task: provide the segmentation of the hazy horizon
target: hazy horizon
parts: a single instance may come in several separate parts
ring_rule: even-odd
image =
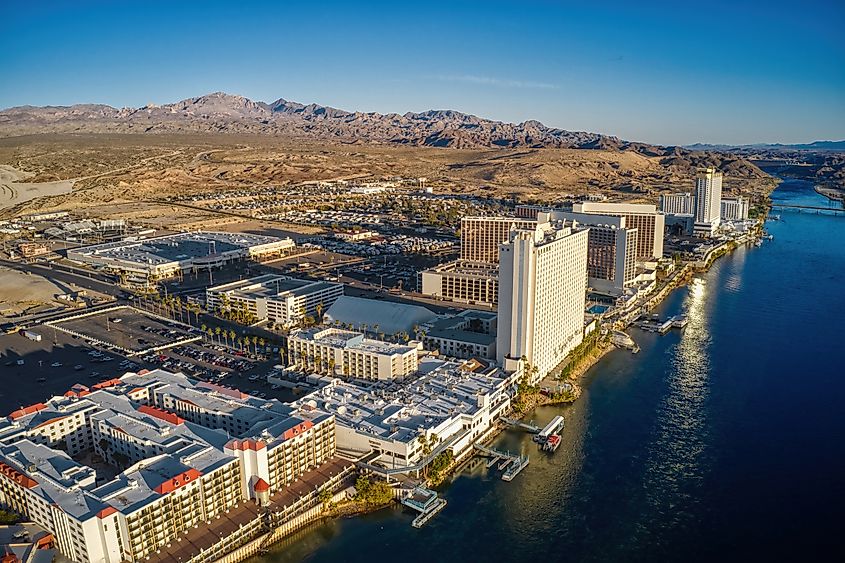
[[[796,10],[793,4],[768,3],[764,11],[747,2],[712,2],[704,17],[695,6],[658,2],[643,7],[615,1],[592,7],[568,2],[468,2],[404,4],[373,2],[355,7],[327,1],[295,11],[264,2],[206,3],[202,9],[164,3],[53,2],[35,6],[16,1],[6,6],[7,31],[0,39],[0,58],[4,79],[0,85],[0,107],[102,103],[117,107],[170,103],[221,90],[259,101],[286,99],[362,112],[399,113],[449,109],[504,122],[540,121],[549,127],[592,132],[661,145],[795,143],[845,139],[845,44],[840,36],[845,24],[845,6],[833,0],[817,0]]]

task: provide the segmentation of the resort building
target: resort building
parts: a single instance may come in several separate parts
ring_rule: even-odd
[[[521,219],[512,217],[488,216],[484,217],[464,217],[461,221],[461,248],[460,259],[465,262],[476,263],[491,263],[495,264],[499,262],[499,247],[501,243],[507,241],[511,228],[533,228],[536,218]]]
[[[658,206],[660,211],[665,214],[682,215],[691,215],[694,211],[694,205],[695,199],[693,195],[689,193],[679,193],[675,194],[661,194],[659,197],[659,202]]]
[[[498,302],[498,267],[496,263],[482,262],[472,262],[459,260],[436,266],[420,273],[420,292],[431,297],[465,303],[493,306]]]
[[[538,224],[534,229],[512,230],[509,241],[500,246],[500,262],[497,343],[497,359],[508,371],[513,371],[523,357],[533,369],[529,374],[532,383],[538,382],[560,363],[570,351],[582,342],[587,277],[588,231],[573,222],[554,225],[547,223]]]
[[[745,198],[740,196],[736,198],[723,198],[721,201],[720,216],[721,220],[728,221],[743,221],[748,219],[749,213],[749,201]]]
[[[206,289],[206,303],[209,310],[223,309],[229,310],[241,309],[252,313],[256,320],[268,320],[273,323],[285,326],[290,326],[302,321],[305,316],[317,317],[328,309],[343,293],[343,285],[339,283],[297,279],[285,276],[269,274],[212,287]]]
[[[637,261],[647,261],[662,258],[663,252],[665,218],[654,205],[619,203],[586,202],[573,204],[573,212],[600,215],[626,217],[626,228],[637,229]]]
[[[417,474],[439,454],[449,448],[458,459],[472,452],[472,443],[484,438],[501,415],[508,409],[521,373],[506,373],[495,365],[472,360],[464,362],[448,361],[427,358],[420,362],[418,377],[403,383],[374,384],[370,387],[330,378],[325,386],[292,404],[307,412],[323,411],[335,417],[338,449],[359,455],[371,453],[367,468],[384,475]]]
[[[396,344],[366,338],[364,334],[336,328],[313,327],[291,333],[288,338],[288,362],[291,367],[298,370],[308,370],[323,375],[339,376],[369,380],[388,380],[403,379],[416,372],[418,361],[418,350],[416,346]]]
[[[474,358],[496,360],[496,336],[497,316],[495,312],[468,310],[454,316],[441,318],[421,326],[417,335],[426,350],[435,350],[446,357],[467,359]]]
[[[717,171],[713,168],[708,168],[700,171],[696,178],[695,187],[694,234],[707,237],[712,235],[720,225],[721,211],[722,173]]]
[[[182,538],[228,517],[226,513],[242,511],[245,505],[267,506],[272,495],[280,495],[299,478],[335,462],[335,419],[330,413],[296,411],[278,401],[260,399],[226,387],[193,381],[183,375],[156,370],[129,374],[91,387],[76,385],[64,395],[15,411],[0,423],[0,503],[26,516],[54,535],[56,548],[73,561],[114,563],[152,559],[191,561],[201,541],[184,543],[177,548],[186,557],[177,559],[161,554]],[[236,531],[224,538],[212,536],[209,545],[244,540]],[[106,461],[96,469],[87,464],[93,455]],[[295,512],[287,511],[283,518],[295,517]]]
[[[290,238],[281,239],[269,236],[240,233],[216,232],[187,232],[141,240],[105,243],[68,250],[67,255],[69,259],[114,273],[119,277],[123,285],[147,287],[162,279],[181,277],[186,274],[210,271],[234,262],[249,260],[259,261],[288,254],[296,247]]]

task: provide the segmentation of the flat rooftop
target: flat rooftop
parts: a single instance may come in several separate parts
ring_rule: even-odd
[[[0,421],[0,461],[23,480],[30,490],[82,521],[112,507],[128,515],[167,494],[157,491],[162,484],[189,471],[201,476],[235,460],[225,447],[233,439],[261,439],[270,450],[283,445],[286,431],[308,420],[316,423],[329,418],[329,414],[321,412],[298,415],[293,408],[274,399],[266,400],[215,384],[195,381],[180,373],[155,370],[138,373],[132,372],[90,388],[77,384],[66,394],[17,410]],[[130,466],[108,482],[98,483],[95,469],[78,462],[63,451],[30,441],[43,425],[62,421],[84,412],[89,420],[86,424],[108,431],[120,432],[143,450],[155,453]],[[163,409],[147,406],[131,397],[143,396],[154,397],[168,396],[188,401],[210,413],[233,416],[250,423],[239,435],[223,429],[191,423]]]
[[[301,296],[342,286],[343,284],[321,281],[298,279],[280,275],[267,274],[261,276],[233,282],[210,288],[206,291],[213,293],[223,293],[250,298],[270,298],[282,296]]]
[[[121,241],[90,246],[73,250],[75,254],[93,257],[106,258],[149,265],[158,265],[224,254],[236,251],[243,251],[250,248],[275,243],[293,246],[293,240],[254,234],[217,232],[197,232],[193,233],[180,233],[136,241]]]
[[[422,429],[435,428],[450,418],[461,415],[472,416],[480,410],[478,396],[504,392],[510,384],[508,376],[496,366],[471,362],[447,361],[428,358],[421,360],[418,377],[402,382],[363,384],[328,378],[325,386],[295,402],[293,406],[306,410],[318,409],[335,415],[337,424],[352,429],[358,433],[408,443],[416,439]]]

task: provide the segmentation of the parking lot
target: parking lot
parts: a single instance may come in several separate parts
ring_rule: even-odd
[[[157,347],[175,344],[197,338],[197,334],[189,330],[181,324],[158,318],[137,309],[128,306],[83,317],[64,321],[60,320],[53,323],[57,328],[67,330],[84,338],[103,342],[108,345],[118,347],[133,354],[140,354]]]

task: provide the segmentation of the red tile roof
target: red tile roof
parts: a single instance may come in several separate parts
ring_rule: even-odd
[[[115,386],[122,383],[121,379],[116,378],[112,378],[112,379],[93,385],[91,389],[102,389]]]
[[[32,488],[38,485],[37,481],[18,471],[14,468],[4,463],[0,462],[0,473],[12,481],[26,488]]]
[[[17,410],[9,414],[8,418],[15,420],[22,417],[39,411],[48,408],[44,403],[36,403],[36,404],[26,407]]]
[[[259,477],[255,483],[253,484],[253,488],[255,492],[263,492],[268,491],[270,487],[268,483]]]
[[[186,471],[175,476],[163,482],[154,489],[157,493],[164,495],[177,489],[200,477],[202,473],[196,469],[191,468]]]
[[[181,424],[185,422],[185,420],[173,413],[154,407],[146,405],[140,405],[137,410],[142,413],[147,414],[175,425]]]
[[[313,423],[309,420],[307,420],[285,431],[282,437],[285,440],[291,439],[313,427]]]

